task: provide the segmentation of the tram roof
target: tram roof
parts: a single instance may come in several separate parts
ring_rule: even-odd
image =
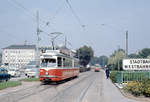
[[[62,53],[61,54],[59,50],[47,50],[46,52],[41,55],[44,57],[50,57],[54,56],[65,57],[71,58],[72,57],[67,55],[66,55]],[[73,58],[77,60],[79,60],[77,58],[73,57],[72,58]]]
[[[59,50],[49,50],[47,51],[41,55],[45,55],[58,56],[64,56],[64,54],[60,53]]]
[[[72,56],[68,56],[62,53],[61,54],[59,50],[47,50],[46,52],[41,55],[45,56],[49,57],[48,56],[50,57],[51,56],[53,56],[66,57],[70,57]]]

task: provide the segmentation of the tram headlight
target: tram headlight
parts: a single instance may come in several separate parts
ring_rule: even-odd
[[[48,72],[47,72],[44,74],[48,75]]]

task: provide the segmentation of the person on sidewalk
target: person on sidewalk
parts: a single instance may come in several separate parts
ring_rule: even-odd
[[[110,75],[110,72],[108,67],[105,71],[106,75],[107,80],[108,79]]]

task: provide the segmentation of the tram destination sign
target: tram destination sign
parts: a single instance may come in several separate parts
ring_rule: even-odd
[[[123,62],[123,69],[126,70],[150,70],[150,59],[124,59]]]

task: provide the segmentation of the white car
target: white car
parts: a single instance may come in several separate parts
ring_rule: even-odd
[[[12,69],[8,69],[8,74],[9,74],[13,77],[20,77],[21,75],[20,71],[18,70]]]
[[[40,69],[34,65],[28,65],[25,70],[25,75],[28,77],[39,77]]]

